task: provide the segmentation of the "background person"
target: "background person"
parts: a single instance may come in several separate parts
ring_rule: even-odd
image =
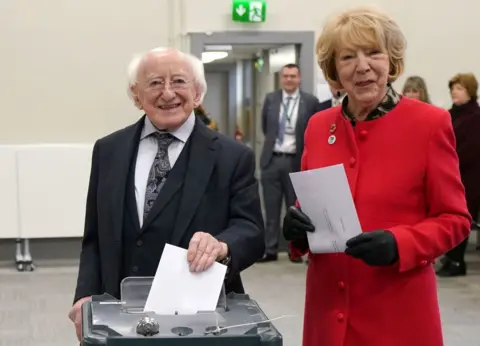
[[[207,112],[203,105],[200,105],[194,109],[194,112],[197,117],[209,128],[215,131],[218,131],[218,127],[216,122],[213,118],[209,117]]]
[[[287,207],[294,204],[296,198],[290,179],[289,174],[300,170],[300,163],[304,145],[304,131],[311,116],[320,110],[320,104],[316,97],[300,90],[301,76],[299,65],[294,64],[286,64],[280,72],[280,81],[282,89],[267,94],[264,101],[262,112],[262,130],[265,138],[260,160],[263,197],[266,218],[265,253],[260,262],[276,261],[281,230],[280,226],[282,207],[283,200]],[[293,262],[302,262],[301,258],[297,260],[290,257]]]
[[[480,146],[478,140],[480,132],[480,108],[477,101],[478,85],[476,77],[470,73],[461,73],[453,77],[448,83],[453,105],[449,111],[451,115],[456,139],[456,149],[459,159],[460,172],[465,189],[467,205],[470,214],[473,220],[477,221],[480,205]],[[447,253],[442,260],[443,264],[437,272],[438,276],[449,277],[466,275],[467,271],[467,266],[464,258],[468,242],[468,237],[463,242]]]
[[[431,103],[426,83],[422,77],[416,76],[411,76],[405,81],[403,89],[402,94],[406,97],[418,100],[427,103]]]

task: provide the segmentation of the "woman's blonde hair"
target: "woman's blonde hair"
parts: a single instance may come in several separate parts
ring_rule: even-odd
[[[401,30],[397,24],[392,18],[373,7],[360,6],[340,13],[336,15],[327,21],[320,36],[317,41],[316,48],[317,58],[319,66],[323,72],[327,81],[333,85],[339,86],[335,61],[336,53],[340,47],[346,47],[358,49],[365,49],[378,48],[389,56],[390,67],[389,76],[389,82],[393,82],[404,72],[404,55],[406,47],[406,40]]]
[[[426,83],[422,77],[418,76],[410,76],[405,82],[403,89],[402,94],[404,94],[409,91],[412,91],[419,92],[420,96],[420,100],[426,103],[431,103]]]

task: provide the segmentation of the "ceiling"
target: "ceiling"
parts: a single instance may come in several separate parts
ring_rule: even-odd
[[[243,59],[249,59],[255,57],[255,54],[263,50],[270,49],[278,47],[278,45],[257,45],[252,44],[248,45],[228,45],[232,50],[222,49],[218,49],[223,47],[217,46],[206,46],[204,51],[228,51],[229,55],[225,58],[218,60],[213,61],[215,62],[208,63],[209,65],[231,63]]]

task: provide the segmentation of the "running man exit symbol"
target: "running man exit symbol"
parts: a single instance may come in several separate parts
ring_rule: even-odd
[[[232,7],[232,20],[237,22],[252,23],[256,23],[265,22],[266,16],[266,1],[259,1],[237,0],[233,0]]]

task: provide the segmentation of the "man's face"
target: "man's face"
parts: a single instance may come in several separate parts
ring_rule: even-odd
[[[290,68],[284,67],[281,71],[281,85],[283,89],[287,92],[293,92],[299,87],[301,79],[300,78],[300,74],[298,69],[296,68]]]
[[[199,105],[201,96],[200,89],[196,83],[191,68],[188,63],[181,55],[176,52],[169,52],[158,55],[154,54],[148,55],[141,64],[138,75],[137,82],[132,88],[132,91],[140,108],[144,110],[146,114],[155,126],[159,129],[174,130],[181,126],[192,112],[194,108]]]

